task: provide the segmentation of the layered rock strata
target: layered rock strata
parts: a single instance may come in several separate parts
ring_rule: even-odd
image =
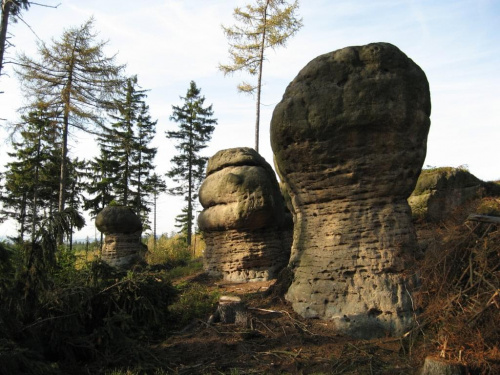
[[[285,210],[284,203],[275,174],[271,167],[255,150],[248,148],[234,148],[220,151],[209,160],[207,168],[207,176],[200,189],[199,199],[204,209],[199,216],[198,221],[199,228],[203,231],[206,244],[204,256],[204,266],[207,273],[221,277],[225,280],[239,282],[268,280],[274,278],[280,270],[288,263],[290,247],[286,245]]]
[[[102,260],[114,267],[119,268],[128,268],[136,263],[141,259],[146,250],[141,241],[142,229],[142,224],[140,219],[129,207],[121,206],[108,206],[101,211],[97,216],[95,222],[97,229],[105,234],[104,243],[102,249]]]
[[[355,337],[370,338],[390,334],[399,335],[412,323],[413,314],[410,284],[404,273],[416,247],[416,239],[407,199],[414,188],[425,157],[431,105],[428,82],[422,69],[395,46],[385,42],[346,48],[319,56],[305,66],[287,88],[282,100],[274,110],[271,126],[271,141],[277,169],[290,195],[294,213],[294,234],[290,264],[295,277],[285,296],[301,316],[334,320],[339,331]]]

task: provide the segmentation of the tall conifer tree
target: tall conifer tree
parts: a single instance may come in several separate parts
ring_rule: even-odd
[[[152,180],[153,176],[152,174],[155,167],[153,163],[157,152],[156,148],[150,146],[151,143],[156,133],[156,127],[157,121],[152,121],[149,111],[149,106],[142,102],[136,126],[136,143],[133,158],[133,162],[131,170],[131,186],[135,189],[132,193],[132,203],[135,208],[137,214],[142,218],[144,223],[148,223],[148,214],[151,210],[150,205],[151,202],[147,200],[150,195],[150,190],[155,189],[148,186],[157,182]]]
[[[148,192],[153,198],[153,239],[154,249],[156,250],[157,226],[157,199],[160,194],[166,191],[167,187],[164,180],[159,176],[155,172],[151,177],[147,186]]]
[[[43,103],[39,103],[37,109],[22,117],[24,124],[23,129],[20,133],[20,140],[12,143],[15,152],[8,153],[13,160],[6,165],[4,192],[1,199],[3,203],[4,215],[16,220],[19,225],[19,241],[23,242],[26,232],[34,235],[37,230],[37,226],[42,218],[51,214],[53,209],[57,206],[57,187],[59,182],[57,177],[57,169],[60,162],[60,156],[55,147],[59,139],[58,129]]]
[[[204,177],[205,168],[207,157],[202,156],[200,152],[205,148],[210,140],[218,120],[212,118],[213,114],[212,105],[204,108],[205,97],[200,94],[201,90],[196,85],[194,81],[190,81],[190,86],[185,97],[180,97],[184,104],[181,106],[172,106],[173,110],[170,120],[178,123],[179,127],[178,131],[166,131],[167,138],[177,140],[176,149],[180,152],[171,159],[172,169],[166,174],[178,185],[169,189],[169,193],[174,195],[183,196],[187,204],[186,212],[187,240],[187,244],[191,246],[191,240],[193,221],[193,216],[195,201],[198,195],[198,190]]]
[[[114,101],[112,108],[115,113],[110,116],[112,119],[112,130],[108,141],[111,150],[110,157],[118,162],[119,166],[119,172],[115,183],[114,190],[117,195],[116,200],[125,205],[131,204],[131,182],[133,170],[133,160],[137,145],[137,140],[136,129],[140,111],[142,106],[144,97],[146,96],[145,91],[138,88],[137,77],[134,76],[127,79],[123,88],[119,95]]]
[[[233,14],[237,24],[231,27],[223,27],[224,32],[229,41],[229,53],[231,63],[226,65],[220,64],[219,69],[226,75],[242,70],[248,72],[251,76],[257,75],[257,84],[251,84],[245,81],[238,86],[239,91],[252,94],[256,92],[255,150],[259,152],[260,111],[263,65],[266,55],[266,51],[269,47],[273,49],[285,45],[288,39],[294,35],[302,26],[302,21],[296,15],[299,5],[297,0],[290,4],[285,0],[255,0],[255,5],[247,5],[244,9],[236,7]]]
[[[120,73],[124,67],[115,64],[115,58],[105,56],[104,49],[106,42],[96,40],[97,35],[93,30],[93,19],[91,18],[81,26],[68,29],[63,34],[60,40],[53,40],[50,46],[43,43],[38,44],[39,61],[24,55],[20,55],[18,74],[26,98],[46,102],[52,112],[57,113],[61,131],[61,159],[58,209],[60,213],[64,210],[66,202],[66,187],[68,183],[68,139],[71,128],[92,132],[96,130],[95,125],[102,125],[100,114],[101,109],[108,106],[121,82]]]

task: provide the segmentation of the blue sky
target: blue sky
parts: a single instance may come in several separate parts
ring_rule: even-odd
[[[431,125],[425,166],[453,166],[468,165],[470,171],[483,180],[500,179],[498,146],[500,142],[500,0],[301,0],[299,12],[303,19],[304,26],[285,48],[269,51],[265,65],[261,125],[261,153],[272,165],[272,154],[269,142],[269,124],[274,107],[281,99],[287,85],[307,63],[318,55],[348,46],[379,42],[388,42],[396,45],[426,71],[430,85],[432,104]],[[117,62],[127,64],[127,75],[137,74],[142,88],[151,90],[147,99],[153,119],[158,119],[156,144],[158,148],[157,171],[164,174],[169,168],[169,161],[175,152],[174,144],[164,137],[164,132],[177,126],[168,120],[173,106],[180,104],[179,96],[185,94],[191,79],[201,88],[207,104],[212,104],[218,123],[206,155],[210,156],[221,149],[240,146],[253,147],[255,104],[253,98],[237,93],[236,85],[248,76],[240,74],[225,78],[217,69],[217,64],[227,62],[227,42],[219,25],[233,25],[232,11],[235,6],[243,6],[252,0],[145,0],[141,1],[105,0],[44,0],[44,3],[62,4],[56,9],[33,6],[23,17],[38,37],[45,41],[59,37],[65,28],[80,25],[93,15],[101,38],[108,40],[108,54],[118,53]],[[22,98],[11,65],[4,70],[10,75],[0,79],[0,117],[12,121],[17,118],[16,109],[22,105]],[[164,195],[158,202],[158,226],[160,233],[174,231],[174,219],[184,205],[181,199]],[[19,23],[10,27],[16,47],[9,50],[10,57],[22,50],[32,57],[36,54],[35,36],[25,24]],[[72,155],[89,158],[96,149],[92,137],[78,134],[72,141]],[[5,165],[7,144],[0,145],[0,168]],[[96,230],[90,224],[80,235],[94,236]],[[0,227],[2,233],[13,229],[9,223]],[[5,140],[5,132],[0,129],[0,137]]]

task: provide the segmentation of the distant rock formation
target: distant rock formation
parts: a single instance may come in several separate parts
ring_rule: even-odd
[[[295,275],[286,297],[301,316],[333,320],[339,331],[355,337],[370,338],[389,334],[400,335],[412,322],[411,282],[405,278],[404,271],[417,246],[407,198],[413,190],[425,158],[431,106],[428,82],[422,69],[396,47],[386,43],[376,43],[363,46],[346,48],[319,56],[305,66],[287,88],[282,100],[275,108],[271,124],[271,141],[278,172],[290,195],[294,213],[294,234],[290,264]]]
[[[95,224],[98,230],[105,234],[104,244],[102,250],[102,260],[114,267],[119,268],[127,268],[138,262],[142,257],[146,250],[141,241],[142,225],[140,218],[128,207],[124,206],[108,206],[99,213],[96,218]]]
[[[286,246],[285,213],[284,203],[275,174],[271,167],[255,150],[248,148],[234,148],[217,152],[208,162],[206,179],[200,188],[199,199],[204,209],[199,216],[198,221],[199,228],[203,231],[206,244],[204,256],[204,267],[209,274],[221,276],[226,280],[238,282],[270,280],[288,263],[290,251],[290,240]]]
[[[444,167],[425,170],[420,175],[414,191],[408,199],[412,212],[414,218],[432,222],[439,222],[445,220],[456,210],[468,201],[480,197],[487,189],[484,183],[465,169],[459,168]]]

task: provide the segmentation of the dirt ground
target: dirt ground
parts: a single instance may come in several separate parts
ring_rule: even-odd
[[[194,280],[217,290],[223,295],[239,296],[248,308],[249,314],[248,325],[224,324],[220,323],[210,324],[200,320],[193,322],[179,332],[175,333],[157,348],[169,362],[165,364],[167,370],[175,374],[367,374],[416,374],[424,360],[421,349],[415,350],[415,342],[411,339],[391,338],[372,340],[354,340],[335,333],[330,322],[318,320],[306,320],[295,314],[288,304],[281,298],[266,296],[266,291],[275,281],[240,284],[225,283],[205,277],[201,273]]]

